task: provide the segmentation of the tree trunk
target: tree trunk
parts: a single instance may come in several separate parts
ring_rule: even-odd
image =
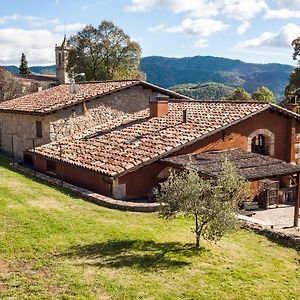
[[[196,243],[196,248],[199,248],[200,246],[200,236],[199,227],[198,216],[199,215],[195,214],[195,227]]]
[[[198,233],[196,233],[196,248],[199,248],[200,246],[200,234]]]

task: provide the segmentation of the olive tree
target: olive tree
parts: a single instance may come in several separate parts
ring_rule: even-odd
[[[187,217],[193,216],[194,220],[195,246],[200,247],[200,238],[212,241],[217,241],[225,234],[234,231],[237,226],[237,215],[239,204],[247,199],[249,194],[248,185],[245,179],[239,175],[235,167],[226,159],[218,176],[214,179],[205,179],[199,176],[197,171],[189,165],[186,170],[179,172],[172,172],[166,181],[160,184],[160,188],[156,190],[156,199],[160,204],[159,216],[165,219],[171,219],[182,214]]]

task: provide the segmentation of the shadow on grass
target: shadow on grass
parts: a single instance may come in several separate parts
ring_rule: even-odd
[[[196,255],[200,255],[207,250],[203,248],[197,249],[191,244],[185,245],[178,243],[157,243],[152,241],[134,240],[122,240],[118,241],[110,241],[81,246],[73,246],[65,255],[69,257],[87,258],[89,260],[83,264],[85,264],[102,267],[121,268],[128,267],[132,267],[146,271],[171,268],[177,268],[184,267],[190,264],[189,259],[190,258]]]

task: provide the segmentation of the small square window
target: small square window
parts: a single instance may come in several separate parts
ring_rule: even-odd
[[[56,162],[49,160],[47,160],[47,170],[48,172],[56,174]]]
[[[42,138],[43,134],[42,133],[42,122],[40,121],[36,121],[36,137],[38,138]]]

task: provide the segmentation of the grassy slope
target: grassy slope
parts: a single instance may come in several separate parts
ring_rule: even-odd
[[[0,298],[15,297],[19,299],[133,299],[137,298],[150,299],[298,299],[300,288],[299,256],[294,250],[281,247],[254,233],[243,231],[225,238],[218,244],[205,243],[203,250],[195,251],[190,248],[193,238],[190,229],[191,223],[183,218],[169,223],[158,219],[156,214],[130,213],[115,211],[99,207],[67,194],[31,180],[23,176],[8,170],[4,161],[0,163]]]

